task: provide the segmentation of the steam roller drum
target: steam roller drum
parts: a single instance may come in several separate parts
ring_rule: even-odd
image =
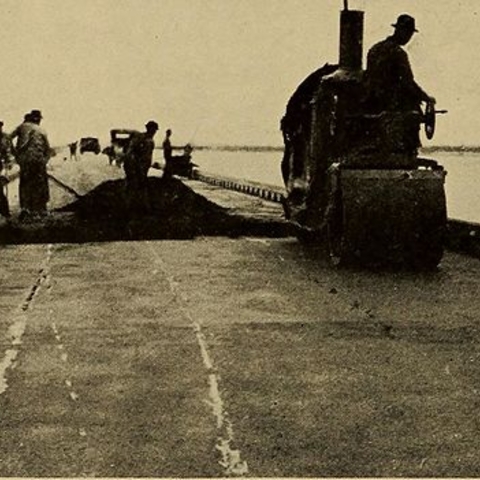
[[[341,263],[357,263],[369,265],[382,265],[403,266],[416,269],[432,269],[437,267],[443,255],[443,247],[447,219],[444,187],[445,171],[415,170],[345,170],[340,173],[340,194],[332,217],[329,223],[329,247],[332,258]]]

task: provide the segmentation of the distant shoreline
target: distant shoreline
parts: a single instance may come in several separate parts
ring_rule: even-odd
[[[203,146],[194,146],[194,150],[219,151],[229,151],[234,152],[238,151],[253,152],[284,152],[284,146],[253,146],[231,145],[227,145],[211,146],[205,145]],[[422,153],[444,152],[465,153],[480,153],[480,146],[428,146],[420,148]]]
[[[194,146],[194,150],[200,150],[223,151],[235,151],[258,152],[283,152],[284,148],[283,146],[251,146],[239,145],[241,146],[233,145],[229,145],[211,146],[206,145],[202,146]]]
[[[201,151],[209,151],[242,152],[284,152],[284,146],[238,145],[193,145],[194,150]],[[422,153],[449,152],[454,153],[480,153],[480,146],[446,146],[427,146],[420,149]],[[53,147],[57,152],[68,147],[68,145]],[[174,146],[173,150],[183,150],[184,146]],[[162,146],[157,146],[156,149],[161,150]]]
[[[463,153],[467,152],[468,153],[480,153],[480,146],[429,146],[427,147],[421,147],[421,151],[426,153],[439,152],[444,152]]]

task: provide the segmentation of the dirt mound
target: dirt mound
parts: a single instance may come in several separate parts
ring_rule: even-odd
[[[148,210],[144,205],[127,195],[124,180],[110,180],[101,184],[87,194],[72,203],[51,212],[47,217],[26,223],[16,218],[0,229],[0,243],[81,243],[103,241],[142,240],[157,239],[190,239],[197,236],[218,235],[237,237],[243,235],[275,237],[284,237],[292,234],[291,226],[282,221],[272,221],[235,214],[209,201],[178,180],[148,177]]]
[[[106,181],[78,200],[58,210],[62,212],[74,212],[82,222],[101,223],[104,228],[109,227],[120,231],[126,229],[130,235],[136,236],[135,232],[158,238],[180,238],[198,235],[208,235],[222,233],[235,223],[234,218],[224,209],[202,197],[178,180],[148,177],[148,209],[140,202],[130,198],[127,194],[123,180],[116,180]]]
[[[108,239],[123,238],[140,239],[157,238],[192,238],[199,235],[222,235],[231,236],[248,235],[285,236],[285,225],[236,215],[208,200],[177,179],[166,179],[155,177],[148,177],[148,210],[128,198],[123,179],[104,182],[86,195],[58,211],[73,212],[84,225],[89,224],[89,230],[96,228],[97,234]]]

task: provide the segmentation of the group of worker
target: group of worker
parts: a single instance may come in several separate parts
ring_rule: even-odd
[[[10,218],[10,211],[8,199],[5,192],[8,181],[8,172],[14,164],[18,164],[20,170],[19,177],[20,220],[26,220],[44,217],[47,213],[47,204],[49,200],[49,189],[47,171],[47,164],[51,156],[51,149],[46,132],[40,126],[42,115],[39,110],[33,110],[24,116],[23,122],[9,134],[3,131],[4,122],[0,120],[0,214],[6,218]],[[126,150],[123,166],[125,173],[128,197],[134,208],[142,208],[148,206],[147,174],[152,164],[152,157],[155,146],[154,137],[159,128],[158,123],[152,120],[145,125],[145,131],[134,134]],[[163,143],[164,157],[167,166],[172,158],[172,148],[170,142],[171,130],[168,129]],[[171,177],[170,171],[167,167],[164,172],[164,177]],[[72,158],[76,157],[76,151],[69,145]]]
[[[24,116],[23,122],[9,134],[3,131],[4,122],[0,120],[0,178],[2,184],[0,188],[0,214],[5,218],[10,218],[10,210],[7,196],[4,189],[8,183],[8,172],[16,162],[20,168],[19,181],[20,220],[27,220],[45,217],[47,213],[47,204],[49,200],[49,189],[47,171],[47,163],[52,155],[52,151],[46,132],[40,125],[43,117],[40,110],[33,110]]]

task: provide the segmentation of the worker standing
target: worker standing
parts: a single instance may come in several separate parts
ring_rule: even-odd
[[[148,186],[147,180],[148,170],[151,168],[153,151],[155,147],[154,137],[159,128],[157,122],[150,121],[145,125],[146,131],[141,133],[137,132],[132,136],[126,152],[123,166],[125,171],[127,196],[130,208],[136,210],[145,211],[149,211]]]

